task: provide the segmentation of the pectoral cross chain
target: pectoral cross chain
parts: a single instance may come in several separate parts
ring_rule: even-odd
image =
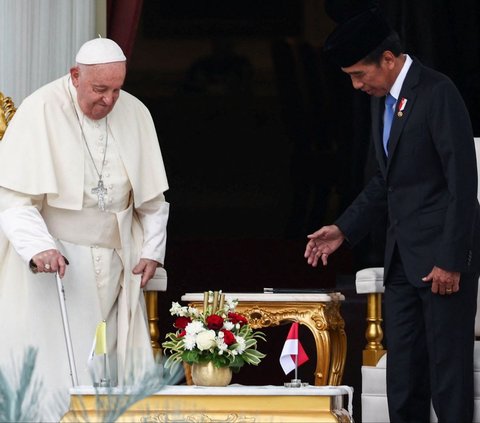
[[[98,206],[101,211],[105,211],[105,196],[107,192],[107,190],[104,186],[103,180],[99,179],[97,187],[91,189],[92,194],[96,194],[98,198]]]

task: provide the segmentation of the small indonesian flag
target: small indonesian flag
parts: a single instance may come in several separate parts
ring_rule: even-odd
[[[294,370],[297,363],[297,367],[305,363],[309,359],[302,346],[298,338],[298,322],[291,323],[292,324],[280,356],[280,363],[283,370],[285,374],[287,374]],[[298,357],[295,363],[295,356],[296,356]]]

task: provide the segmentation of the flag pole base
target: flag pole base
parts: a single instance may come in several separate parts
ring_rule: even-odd
[[[292,379],[291,382],[286,382],[284,383],[284,387],[295,388],[297,388],[309,386],[309,384],[308,383],[304,383],[299,379]]]
[[[101,379],[100,382],[96,382],[92,385],[95,387],[111,387],[111,383],[110,379]]]

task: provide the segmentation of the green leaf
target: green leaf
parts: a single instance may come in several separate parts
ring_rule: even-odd
[[[230,367],[234,368],[238,368],[242,367],[245,363],[245,360],[240,355],[236,355],[233,360],[230,364]]]
[[[199,352],[195,350],[186,350],[188,351],[184,351],[181,356],[182,360],[190,364],[194,363],[198,363],[200,360]]]
[[[261,359],[265,357],[265,354],[253,349],[247,349],[249,350],[245,350],[242,356],[246,363],[254,365],[258,365],[260,363]]]

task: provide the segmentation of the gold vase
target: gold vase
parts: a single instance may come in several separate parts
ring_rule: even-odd
[[[207,362],[205,363],[196,363],[192,364],[191,369],[192,373],[191,373],[193,384],[200,386],[228,386],[232,378],[232,370],[228,367],[217,367],[211,362]]]

